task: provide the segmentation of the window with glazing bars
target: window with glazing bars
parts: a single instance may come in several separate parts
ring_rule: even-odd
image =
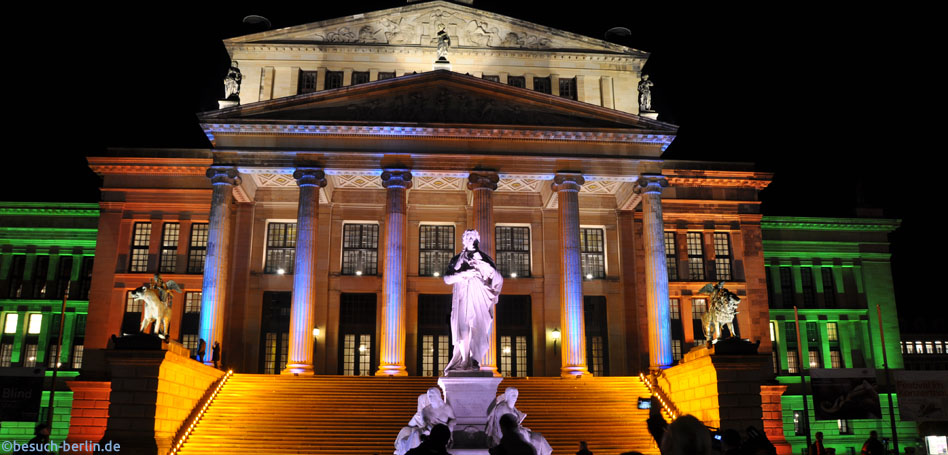
[[[184,313],[200,313],[201,309],[202,292],[185,292],[185,306]]]
[[[369,376],[371,371],[370,365],[371,353],[371,336],[367,334],[344,334],[343,359],[344,364],[343,375]],[[356,338],[358,335],[358,345],[356,345]]]
[[[494,82],[500,82],[500,78],[499,75],[482,75],[482,79],[487,80]]]
[[[326,71],[325,76],[325,84],[324,88],[327,90],[330,89],[339,88],[343,86],[343,72],[339,71]]]
[[[10,367],[12,364],[13,343],[3,343],[0,347],[0,367]]]
[[[551,77],[533,77],[533,86],[534,90],[542,93],[551,94],[552,90]]]
[[[196,358],[198,353],[197,351],[199,346],[199,334],[183,334],[181,337],[181,341],[182,345],[188,349],[189,349],[191,358]],[[266,336],[276,335],[272,333],[267,333]]]
[[[832,342],[839,342],[838,327],[838,323],[834,322],[827,322],[827,341]]]
[[[131,248],[129,272],[146,272],[148,265],[148,257],[151,231],[152,227],[151,223],[134,223],[133,230]]]
[[[570,99],[575,100],[577,99],[576,79],[574,78],[565,79],[561,77],[558,81],[559,89],[559,96]]]
[[[32,277],[33,281],[33,288],[30,297],[35,298],[46,298],[47,285],[49,268],[49,255],[36,255]]]
[[[68,292],[71,280],[73,267],[73,257],[68,255],[60,255],[59,260],[55,283],[54,284],[55,288],[47,293],[47,295],[53,298],[60,299]]]
[[[678,271],[677,250],[676,236],[675,232],[664,232],[664,243],[666,259],[666,265],[668,276],[668,280],[675,281],[679,279]]]
[[[815,289],[812,271],[812,267],[800,267],[802,293],[804,308],[815,308]]]
[[[91,285],[94,261],[94,256],[83,256],[80,274],[80,287],[78,299],[81,300],[88,300],[89,291],[91,290]]]
[[[25,352],[23,358],[23,367],[35,367],[36,363],[36,359],[38,352],[38,345],[35,343],[30,343],[25,345]]]
[[[191,225],[191,232],[189,244],[188,263],[188,274],[203,274],[206,257],[209,229],[208,223],[195,223]]]
[[[841,353],[838,349],[830,349],[831,364],[831,368],[843,368]]]
[[[527,351],[526,336],[501,336],[501,351],[500,355],[501,359],[501,372],[504,377],[523,377],[527,375]]]
[[[9,281],[9,292],[7,297],[12,299],[21,297],[23,283],[24,279],[26,256],[24,255],[14,255],[11,263],[8,281]]]
[[[788,367],[787,372],[793,374],[798,373],[799,369],[798,358],[797,354],[796,347],[790,349],[788,347],[787,356]]]
[[[780,278],[781,298],[784,308],[791,308],[794,306],[793,297],[793,290],[792,271],[790,267],[780,267]]]
[[[706,341],[703,329],[702,317],[707,311],[707,300],[704,298],[696,298],[691,300],[692,306],[693,334],[695,342],[697,343]]]
[[[422,335],[422,346],[423,367],[422,376],[440,376],[449,361],[449,335]]]
[[[590,351],[591,355],[589,366],[593,376],[604,376],[604,345],[602,336],[591,336],[590,340],[592,344]]]
[[[271,223],[268,225],[266,259],[264,273],[269,274],[294,274],[296,238],[296,223]]]
[[[163,273],[172,273],[176,272],[177,258],[177,250],[179,241],[180,223],[165,223],[163,227],[162,240],[159,264],[159,271]]]
[[[584,279],[590,279],[605,278],[604,233],[604,229],[594,228],[580,228],[580,240],[582,271]]]
[[[377,275],[378,242],[379,234],[379,226],[375,224],[345,224],[343,228],[342,275]]]
[[[689,271],[689,279],[692,281],[701,281],[705,279],[704,266],[704,255],[702,233],[698,232],[689,232],[686,237]]]
[[[681,355],[682,345],[680,340],[673,339],[671,342],[672,352],[673,356],[673,360],[677,361],[681,360]]]
[[[59,350],[60,346],[57,344],[53,344],[48,346],[47,357],[47,368],[53,368],[57,366],[57,363],[60,367],[62,365],[62,361]],[[66,363],[68,364],[68,360]]]
[[[496,226],[495,231],[495,243],[497,266],[503,277],[531,277],[530,246],[530,227]]]
[[[84,349],[84,344],[74,344],[72,351],[72,369],[81,369],[82,365]]]
[[[363,72],[352,72],[352,85],[356,85],[365,83],[369,82],[369,74],[368,70]]]
[[[715,267],[716,279],[720,281],[728,281],[732,280],[731,253],[729,238],[729,233],[714,233],[713,237],[715,254]]]
[[[299,74],[298,89],[298,94],[308,93],[316,91],[317,83],[318,71],[303,71],[301,70]]]
[[[454,245],[455,233],[454,226],[442,225],[421,225],[419,228],[419,276],[441,276],[448,265],[454,253]]]
[[[525,88],[525,76],[508,76],[507,81],[508,85],[521,88]]]
[[[669,311],[670,319],[674,320],[678,320],[681,318],[680,313],[680,306],[679,299],[675,298],[671,298],[669,301]]]
[[[391,79],[395,78],[395,72],[379,72],[378,75],[378,80],[382,80]]]
[[[823,290],[824,303],[827,308],[836,308],[836,292],[835,283],[833,275],[833,271],[831,267],[821,267],[821,271]]]

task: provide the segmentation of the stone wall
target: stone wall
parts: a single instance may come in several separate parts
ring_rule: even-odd
[[[111,387],[111,381],[67,381],[67,386],[73,391],[72,412],[72,419],[66,440],[70,444],[100,441],[105,433],[108,421]]]

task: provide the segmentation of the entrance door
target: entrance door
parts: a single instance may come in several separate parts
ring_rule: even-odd
[[[588,369],[595,376],[601,376],[608,375],[608,352],[606,316],[606,298],[602,296],[584,296],[584,318],[586,338],[586,350]]]
[[[266,374],[279,374],[285,367],[287,362],[291,298],[291,292],[274,292],[266,291],[263,296],[261,327],[260,371]]]
[[[374,374],[377,366],[375,340],[377,303],[375,294],[340,294],[340,330],[339,357],[341,361],[339,365],[339,374],[357,376],[369,376]]]
[[[419,333],[418,354],[418,376],[440,376],[450,360],[453,351],[451,341],[450,318],[452,295],[418,295],[418,329]]]
[[[520,377],[532,375],[532,351],[530,346],[531,322],[531,300],[529,295],[501,295],[495,309],[497,321],[497,349],[496,358],[499,359],[498,369],[504,377]]]

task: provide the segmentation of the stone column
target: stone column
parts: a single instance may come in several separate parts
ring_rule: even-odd
[[[223,319],[228,262],[230,230],[230,207],[233,197],[233,187],[240,184],[240,178],[236,169],[231,167],[211,167],[205,175],[211,180],[213,188],[209,219],[209,228],[202,288],[202,299],[199,337],[206,342],[204,361],[205,365],[213,365],[212,355],[214,343],[222,341]]]
[[[577,173],[558,173],[553,180],[552,189],[557,192],[559,228],[561,250],[560,263],[560,283],[562,354],[561,377],[571,377],[589,374],[586,362],[583,289],[579,229],[579,209],[578,194],[584,179],[582,175]]]
[[[479,171],[470,173],[467,188],[473,192],[473,208],[474,228],[480,235],[479,249],[491,256],[496,262],[497,258],[495,253],[493,240],[494,234],[494,226],[492,196],[499,180],[497,172]],[[491,332],[489,337],[490,345],[484,359],[479,359],[481,370],[491,371],[495,377],[499,377],[496,364],[496,311],[492,323]]]
[[[661,201],[661,188],[668,186],[667,180],[662,175],[643,175],[638,178],[634,191],[642,196],[643,212],[646,285],[649,356],[650,369],[663,369],[672,365],[671,337],[669,307],[669,298],[667,268],[664,244],[664,228]]]
[[[376,375],[408,376],[405,361],[406,322],[407,242],[407,191],[411,186],[412,175],[409,170],[400,170],[387,170],[381,174],[382,185],[386,188],[386,214],[384,244],[385,250],[383,273],[382,308],[382,320],[380,350],[380,365]]]
[[[300,168],[293,172],[299,187],[299,194],[294,272],[289,340],[288,361],[282,374],[313,374],[313,345],[314,309],[316,297],[317,240],[318,232],[319,188],[326,185],[325,175],[322,169],[312,168]]]

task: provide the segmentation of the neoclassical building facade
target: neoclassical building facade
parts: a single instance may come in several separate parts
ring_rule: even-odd
[[[85,347],[87,357],[107,347],[110,335],[133,330],[141,310],[127,294],[157,273],[185,288],[174,300],[171,336],[197,352],[199,340],[206,341],[205,362],[211,362],[213,346],[219,342],[222,363],[238,372],[369,375],[438,375],[450,352],[450,289],[440,277],[466,229],[479,230],[482,249],[494,257],[506,283],[495,313],[494,346],[483,365],[505,376],[629,375],[671,365],[705,336],[686,321],[705,311],[706,297],[698,292],[707,282],[722,281],[742,299],[738,321],[740,336],[760,343],[758,352],[770,354],[768,303],[758,197],[772,177],[743,164],[674,161],[661,158],[678,129],[637,108],[645,52],[448,2],[435,1],[229,39],[224,44],[243,75],[238,105],[198,115],[212,149],[116,149],[89,159],[90,167],[103,178],[101,210]],[[436,66],[435,35],[441,24],[452,39],[447,65]]]

